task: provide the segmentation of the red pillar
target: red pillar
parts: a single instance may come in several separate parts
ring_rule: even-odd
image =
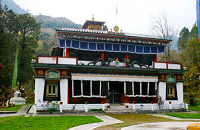
[[[130,54],[126,53],[126,59],[129,59],[129,55]],[[126,66],[127,67],[128,67],[127,63]]]
[[[157,54],[154,54],[154,62],[157,62]]]
[[[101,59],[105,60],[104,57],[104,51],[102,51],[101,54]]]
[[[66,49],[66,56],[64,56],[68,58],[69,56],[69,49],[68,48],[64,48]]]

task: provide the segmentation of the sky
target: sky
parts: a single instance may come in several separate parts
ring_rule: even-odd
[[[97,0],[38,0],[13,0],[24,9],[28,9],[30,13],[36,15],[40,14],[55,17],[65,17],[76,23],[80,24],[84,24],[85,20],[91,20],[93,14],[96,21],[106,21],[106,24],[110,30],[112,28],[116,25],[118,25],[120,29],[127,33],[144,34],[151,35],[152,33],[151,29],[152,23],[152,17],[157,17],[161,15],[161,14],[165,14],[169,22],[179,33],[184,26],[190,30],[196,21],[196,0]],[[116,14],[116,7],[118,12],[116,16]]]

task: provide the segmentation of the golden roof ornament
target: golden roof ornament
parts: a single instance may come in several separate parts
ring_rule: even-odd
[[[118,34],[119,28],[116,24],[114,27],[115,34]]]

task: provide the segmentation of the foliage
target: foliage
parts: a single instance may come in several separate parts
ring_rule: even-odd
[[[56,108],[48,108],[48,112],[51,113],[57,111]]]
[[[177,117],[180,118],[193,119],[200,119],[200,113],[169,113],[167,114],[166,115]]]
[[[186,44],[185,49],[181,52],[180,53],[182,56],[182,61],[185,67],[187,67],[188,71],[184,74],[183,78],[184,80],[184,84],[186,87],[186,91],[189,95],[194,95],[194,97],[196,100],[200,100],[199,98],[200,96],[200,81],[197,77],[197,76],[200,72],[200,47],[198,41],[198,33],[196,24],[195,23],[192,29],[188,35],[189,38],[187,43]]]
[[[15,23],[17,20],[17,15],[11,10],[10,10],[6,7],[4,7],[4,8],[0,10],[0,62],[4,67],[4,73],[1,74],[0,81],[0,90],[1,90],[0,94],[4,94],[5,95],[3,96],[7,98],[6,89],[10,87],[12,80],[13,71],[15,55],[16,54],[12,52],[16,52],[17,34],[17,29],[15,25]]]
[[[69,128],[81,125],[90,123],[101,122],[101,120],[93,116],[58,116],[40,117],[27,117],[20,116],[16,117],[1,117],[0,120],[0,129],[11,129],[30,130],[35,129],[46,130],[46,129],[50,130],[54,129],[59,130],[69,129]]]
[[[181,50],[185,49],[186,43],[188,42],[189,38],[189,29],[185,27],[180,31],[179,35],[178,46],[179,50]]]
[[[14,105],[13,107],[1,108],[0,107],[0,111],[17,111],[24,105]]]
[[[1,10],[0,11],[0,62],[4,67],[4,72],[0,79],[0,87],[1,91],[4,85],[8,89],[12,82],[13,70],[15,58],[16,47],[17,41],[19,41],[20,47],[18,61],[19,59],[19,67],[18,80],[23,84],[30,80],[32,77],[32,72],[30,64],[31,60],[32,57],[35,52],[35,48],[37,47],[37,42],[39,38],[40,28],[40,24],[36,23],[36,20],[28,14],[23,14],[19,15],[15,14],[12,10],[9,10],[6,6]],[[7,94],[6,93],[6,89],[4,89],[5,91],[3,92],[5,97],[9,98]],[[18,31],[20,31],[22,35],[20,39],[18,36]]]
[[[90,109],[90,111],[102,111],[102,109]]]
[[[19,23],[18,23],[22,38],[20,40],[20,44],[19,61],[19,65],[18,80],[20,84],[20,86],[28,81],[32,78],[32,71],[30,63],[33,56],[37,47],[37,41],[39,40],[40,28],[40,24],[36,22],[36,20],[29,14],[24,14],[22,15],[18,15],[18,19]]]
[[[189,104],[188,109],[191,110],[196,111],[200,111],[200,102],[196,102],[196,105],[190,106]]]

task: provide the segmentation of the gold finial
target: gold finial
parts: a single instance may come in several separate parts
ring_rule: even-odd
[[[92,19],[94,22],[94,15],[92,15]]]
[[[119,27],[116,25],[114,28],[115,34],[117,34],[119,30]]]

